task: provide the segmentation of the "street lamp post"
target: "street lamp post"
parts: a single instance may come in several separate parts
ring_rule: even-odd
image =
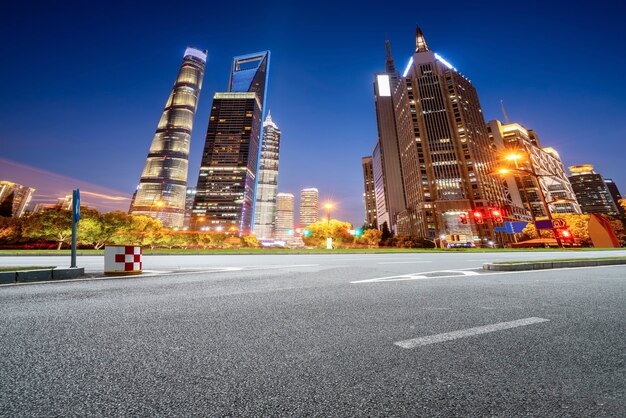
[[[330,216],[331,212],[330,212],[333,207],[333,203],[327,202],[323,205],[326,210],[327,228],[327,249],[331,249],[332,247],[332,240],[330,228]]]

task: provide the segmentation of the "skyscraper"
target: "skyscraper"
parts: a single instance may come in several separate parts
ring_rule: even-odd
[[[568,167],[571,174],[569,180],[577,197],[579,203],[583,213],[588,214],[597,213],[612,216],[618,216],[620,213],[614,200],[602,176],[594,171],[594,166],[590,164],[583,164]]]
[[[13,217],[21,217],[25,212],[30,202],[35,191],[35,189],[8,181],[0,181],[0,209],[2,212],[0,216]]]
[[[197,191],[192,214],[192,228],[197,229],[202,227],[217,228],[241,234],[248,234],[253,226],[256,185],[262,115],[264,110],[270,54],[268,50],[263,52],[234,57],[231,72],[228,92],[215,93],[212,106],[197,186]]]
[[[540,194],[544,196],[548,205],[550,212],[554,214],[565,213],[581,213],[579,206],[559,155],[552,147],[542,147],[536,133],[516,123],[503,123],[497,120],[493,120],[488,123],[488,131],[491,142],[501,154],[511,153],[521,156],[518,166],[529,168],[531,172],[537,173],[537,177],[520,173],[504,177],[508,184],[507,190],[515,204],[512,210],[520,206],[524,206],[526,212],[532,211],[533,217],[542,217],[547,216]],[[526,220],[521,213],[517,213],[518,218]]]
[[[276,216],[275,239],[287,242],[293,238],[294,218],[294,195],[290,193],[278,193],[276,200]],[[289,233],[290,229],[293,233]]]
[[[276,201],[278,178],[279,154],[281,132],[278,126],[273,122],[269,111],[263,125],[263,135],[256,196],[255,219],[253,231],[258,239],[265,239],[270,240],[274,237],[276,213]]]
[[[300,197],[300,201],[299,222],[300,226],[305,227],[319,220],[319,191],[315,188],[306,188],[301,190]]]
[[[364,191],[363,198],[364,196],[365,215],[364,220],[367,225],[375,228],[377,227],[376,206],[376,199],[374,185],[373,161],[371,156],[362,157],[362,165],[364,180]]]
[[[464,242],[483,243],[489,239],[495,239],[495,223],[489,216],[490,209],[500,209],[513,205],[506,195],[504,186],[499,179],[491,175],[497,164],[495,152],[491,149],[485,121],[476,91],[470,81],[438,54],[429,49],[422,31],[417,27],[415,51],[399,82],[379,87],[379,93],[383,92],[393,103],[402,177],[406,203],[405,210],[397,214],[398,233],[434,238],[443,234]],[[468,218],[470,213],[482,214],[481,222],[464,222],[460,215],[465,214]],[[388,160],[383,157],[383,167]],[[388,52],[387,67],[390,61]]]
[[[137,215],[147,215],[161,220],[166,227],[182,227],[184,222],[190,140],[205,68],[207,52],[190,47],[185,50],[182,64],[160,120],[149,151],[139,184],[131,202],[130,213]]]
[[[397,215],[406,208],[405,194],[399,144],[399,136],[406,135],[411,135],[411,130],[402,130],[397,122],[401,112],[407,111],[408,103],[402,103],[407,106],[399,106],[392,94],[402,82],[395,66],[391,53],[389,42],[387,40],[386,45],[387,54],[385,72],[376,74],[374,84],[374,97],[378,131],[377,148],[377,154],[380,164],[377,168],[381,170],[379,177],[378,189],[375,194],[376,203],[379,210],[384,210],[377,213],[380,228],[383,222],[387,222],[390,230],[396,231]]]

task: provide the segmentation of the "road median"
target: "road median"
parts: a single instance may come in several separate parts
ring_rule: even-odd
[[[535,261],[529,261],[489,263],[483,264],[483,269],[493,271],[515,271],[538,270],[561,268],[591,267],[613,265],[626,265],[626,256],[619,258],[598,258],[576,259],[549,260]]]

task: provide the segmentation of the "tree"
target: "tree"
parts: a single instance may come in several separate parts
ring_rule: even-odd
[[[614,233],[617,239],[622,247],[626,247],[626,229],[623,222],[617,218],[608,218],[609,222]]]
[[[25,218],[25,222],[23,228],[23,236],[33,239],[39,240],[54,241],[58,243],[57,249],[61,249],[62,245],[70,239],[71,235],[71,212],[67,210],[57,209],[48,209]]]
[[[164,228],[161,221],[147,216],[141,215],[138,216],[130,215],[130,223],[127,229],[123,229],[113,235],[112,240],[115,243],[119,245],[133,245],[144,246],[149,245],[154,246],[160,237],[156,234]]]
[[[12,217],[13,213],[14,193],[14,191],[11,191],[0,204],[0,217]]]
[[[247,235],[243,237],[244,246],[248,248],[258,248],[260,247],[260,243],[259,241],[254,234],[250,234],[252,235]]]
[[[347,231],[352,228],[352,224],[334,219],[329,222],[325,221],[319,221],[309,225],[307,228],[310,232],[310,236],[302,238],[306,245],[313,245],[318,246],[323,245],[328,237],[332,238],[335,243],[339,245],[343,243],[353,242],[353,236]]]
[[[23,240],[22,235],[22,220],[27,218],[0,217],[0,243],[5,244],[16,244]]]
[[[367,229],[369,230],[365,230],[361,238],[360,237],[360,241],[364,243],[370,247],[378,246],[380,242],[382,237],[382,233],[380,230],[376,229]]]
[[[382,225],[381,245],[388,246],[395,246],[395,241],[393,235],[393,234],[389,229],[387,222],[385,220]]]
[[[583,246],[592,246],[588,231],[588,226],[590,215],[582,214],[556,214],[552,216],[555,219],[564,219],[567,225],[567,229],[572,233],[576,242]],[[536,227],[530,222],[523,231],[524,234],[530,238],[533,239],[538,237]],[[541,238],[555,238],[551,230],[541,230]]]

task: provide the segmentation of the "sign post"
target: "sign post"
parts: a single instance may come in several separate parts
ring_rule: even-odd
[[[77,190],[73,190],[72,201],[72,230],[71,253],[71,267],[73,268],[77,267],[76,262],[77,231],[77,224],[80,219],[80,194],[79,189],[75,189]]]

